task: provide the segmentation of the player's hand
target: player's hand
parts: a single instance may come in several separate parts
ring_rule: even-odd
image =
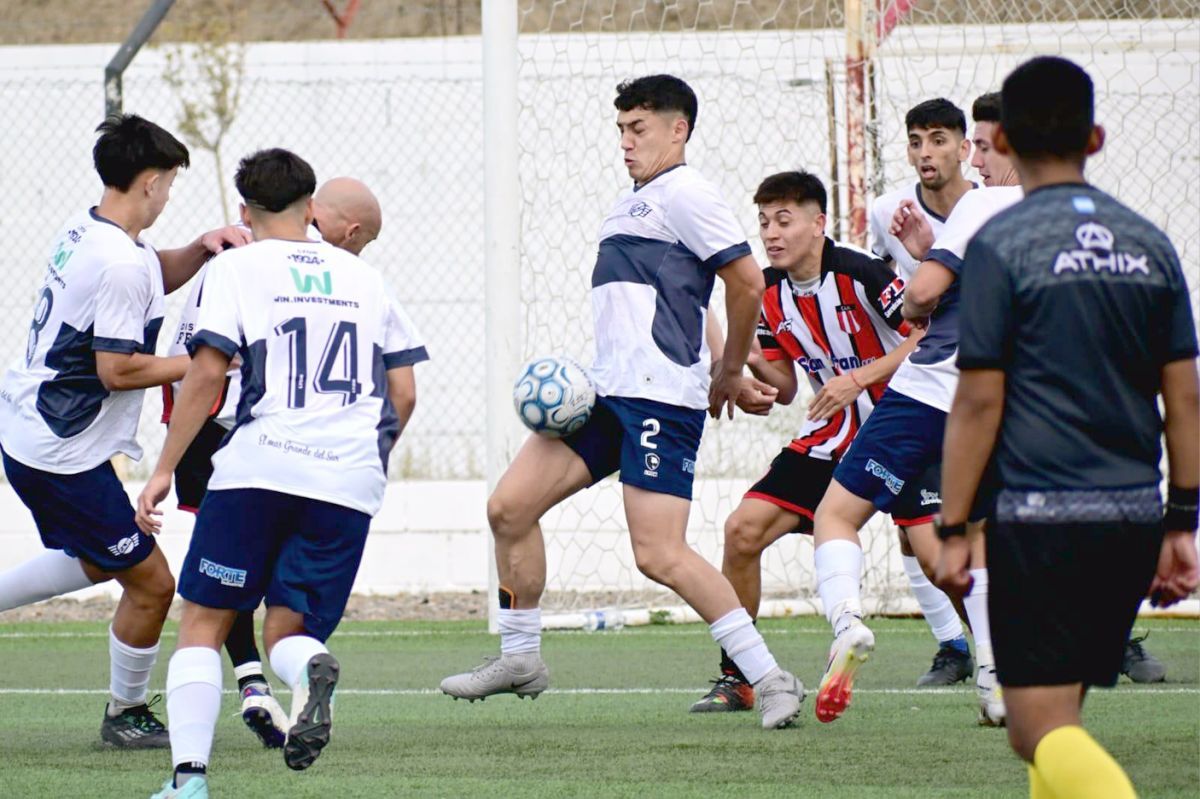
[[[1156,607],[1167,607],[1187,597],[1200,586],[1200,562],[1197,555],[1195,532],[1176,531],[1165,534],[1161,548],[1155,576],[1151,584],[1149,594],[1152,605]]]
[[[854,401],[862,391],[848,372],[836,376],[826,383],[810,402],[807,414],[808,419],[814,421],[823,421],[830,418]]]
[[[934,242],[934,235],[928,219],[918,206],[916,202],[910,199],[903,199],[898,205],[889,227],[889,232],[899,240],[912,257],[919,261],[924,259]]]
[[[200,244],[212,254],[218,254],[226,249],[243,246],[253,241],[251,232],[246,228],[239,226],[227,226],[207,232],[200,237]]]
[[[960,598],[964,596],[970,591],[973,581],[969,573],[970,555],[970,546],[966,536],[951,536],[942,544],[935,572],[934,581],[938,588],[953,597]]]
[[[742,387],[737,396],[736,405],[745,413],[753,415],[767,415],[775,402],[778,392],[775,387],[751,377],[742,377]]]
[[[742,376],[740,368],[732,372],[722,366],[712,377],[709,394],[709,413],[712,418],[716,419],[720,417],[723,408],[727,410],[728,418],[732,419],[737,398],[741,390],[742,384]]]
[[[913,328],[922,331],[928,331],[930,320],[930,316],[922,316],[904,320]]]
[[[161,529],[161,520],[162,512],[156,508],[166,498],[171,486],[172,478],[170,473],[155,472],[147,483],[138,499],[135,521],[140,530],[148,534],[157,534]]]

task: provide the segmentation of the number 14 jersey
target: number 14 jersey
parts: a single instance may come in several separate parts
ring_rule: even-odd
[[[190,353],[204,345],[241,358],[241,391],[233,430],[214,458],[210,489],[259,488],[327,501],[373,515],[382,503],[387,457],[398,433],[398,421],[387,395],[387,370],[425,361],[428,356],[411,320],[391,297],[379,272],[355,256],[325,243],[269,239],[222,253],[209,264],[194,335],[187,345]]]

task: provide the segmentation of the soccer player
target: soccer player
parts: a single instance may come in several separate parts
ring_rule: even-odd
[[[282,748],[287,732],[287,715],[272,694],[269,683],[264,673],[254,634],[254,613],[253,609],[239,612],[225,642],[242,698],[242,719],[267,748]],[[322,227],[329,235],[326,241],[356,255],[378,236],[382,223],[379,203],[367,186],[354,178],[338,177],[325,182],[313,197],[313,222],[309,238],[320,241]],[[213,470],[212,458],[235,423],[241,385],[240,372],[235,367],[227,374],[224,385],[203,426],[183,455],[175,470],[175,485],[179,509],[197,513]],[[195,329],[205,282],[206,267],[198,273],[181,316],[179,326],[168,352],[170,356],[187,355],[187,348]],[[168,423],[179,386],[178,382],[164,387],[164,423]]]
[[[996,149],[1010,153],[1027,198],[985,224],[968,247],[962,269],[963,315],[958,363],[962,371],[945,435],[943,549],[937,577],[946,589],[960,593],[969,583],[963,525],[987,464],[993,457],[1000,490],[987,534],[997,666],[1007,702],[1010,745],[1029,765],[1030,797],[1113,799],[1136,796],[1126,773],[1081,726],[1081,705],[1088,687],[1115,685],[1129,632],[1143,596],[1168,606],[1200,586],[1195,537],[1200,479],[1200,402],[1196,367],[1197,343],[1189,293],[1175,250],[1160,229],[1084,180],[1084,164],[1103,146],[1104,130],[1093,123],[1093,82],[1084,70],[1063,58],[1040,57],[1020,65],[1004,82]],[[1166,436],[1169,482],[1165,516],[1160,490],[1161,436]]]
[[[890,231],[893,215],[902,201],[908,201],[924,211],[935,233],[939,232],[958,201],[976,185],[963,176],[963,165],[971,154],[971,143],[967,138],[966,120],[963,111],[945,98],[937,98],[917,104],[907,112],[905,120],[908,139],[907,157],[917,174],[917,182],[879,196],[872,201],[869,218],[870,249],[879,257],[892,262],[897,272],[906,280],[910,279],[919,263]]]
[[[891,228],[915,257],[928,250],[905,290],[902,311],[905,317],[928,330],[913,353],[897,371],[886,392],[834,473],[834,478],[817,511],[815,521],[815,564],[819,594],[836,635],[816,702],[817,717],[827,722],[839,717],[849,704],[856,672],[874,647],[874,636],[862,622],[860,587],[862,552],[857,533],[876,510],[891,511],[906,485],[940,463],[945,420],[957,379],[954,357],[957,345],[958,295],[957,276],[968,241],[985,221],[1021,198],[1020,187],[1006,186],[970,191],[959,200],[933,246],[914,246],[920,230],[928,241],[930,225],[913,203],[900,203]],[[976,681],[980,724],[1003,725],[1004,705],[995,677],[987,608],[987,572],[983,565],[982,539],[976,536],[973,590],[963,599],[976,647]],[[992,160],[1003,157],[993,149],[984,154],[992,181],[1009,174],[1004,165]],[[985,509],[981,506],[971,520],[982,522]]]
[[[943,97],[922,102],[909,110],[905,119],[908,138],[908,160],[917,172],[918,181],[875,198],[869,211],[871,248],[876,255],[892,262],[902,278],[910,280],[920,260],[912,255],[891,231],[893,218],[900,206],[920,209],[933,237],[942,232],[946,219],[962,197],[977,186],[964,177],[962,166],[972,149],[972,142],[968,141],[965,115],[962,110]],[[923,559],[918,558],[906,531],[901,527],[899,534],[901,561],[912,592],[939,646],[929,670],[918,679],[917,686],[945,686],[965,680],[974,673],[974,665],[960,618],[966,612],[929,581],[937,547],[935,537],[925,542]]]
[[[675,591],[710,624],[711,633],[757,690],[764,729],[788,726],[798,715],[804,688],[794,676],[779,668],[727,578],[687,545],[685,535],[696,459],[706,408],[715,415],[732,404],[751,379],[742,375],[760,306],[764,282],[737,221],[715,187],[685,162],[685,145],[695,127],[697,98],[687,83],[671,75],[652,75],[620,84],[615,102],[621,149],[633,186],[621,194],[602,227],[592,291],[597,356],[592,369],[598,397],[591,419],[578,431],[562,440],[530,435],[489,498],[487,513],[494,537],[500,582],[501,653],[473,671],[444,679],[440,688],[449,695],[472,700],[503,693],[535,697],[547,688],[550,674],[540,655],[541,619],[538,605],[545,583],[545,552],[538,520],[550,507],[619,470],[634,557],[641,573]],[[725,282],[729,334],[723,357],[710,384],[710,352],[705,340],[706,308],[716,276]]]
[[[796,363],[807,375],[815,395],[800,433],[777,455],[766,475],[752,486],[726,522],[722,569],[751,618],[757,615],[761,593],[761,553],[776,540],[790,532],[812,533],[812,517],[837,463],[882,394],[887,381],[916,344],[916,332],[906,340],[901,312],[904,279],[896,276],[887,263],[857,249],[836,244],[826,236],[826,190],[818,178],[806,172],[785,172],[765,178],[753,197],[759,209],[759,230],[771,267],[762,271],[766,285],[758,331],[759,350],[748,361],[754,376],[777,389],[776,402],[789,405],[797,392]],[[725,649],[721,649],[721,675],[709,693],[690,707],[692,712],[727,712],[753,708],[754,690]],[[931,521],[939,508],[937,473],[927,482],[914,481],[893,514],[901,527],[921,526],[924,539],[936,545]],[[936,548],[930,548],[929,571],[935,564]]]
[[[253,231],[255,243],[215,258],[207,272],[197,327],[188,345],[193,358],[177,400],[161,458],[138,503],[138,523],[146,533],[158,529],[157,506],[170,490],[172,474],[220,393],[233,354],[241,355],[242,386],[237,424],[213,459],[214,468],[180,577],[179,590],[184,602],[178,645],[169,665],[167,701],[174,772],[158,797],[207,797],[206,771],[220,702],[222,674],[218,651],[239,611],[255,609],[265,596],[268,607],[262,635],[273,669],[293,690],[290,724],[283,750],[289,768],[307,769],[328,743],[331,728],[330,705],[340,666],[324,644],[339,623],[361,558],[370,519],[383,500],[386,458],[416,404],[413,365],[428,358],[408,318],[389,296],[380,273],[346,251],[307,239],[315,180],[310,165],[289,151],[272,149],[243,158],[236,176],[244,221]]]
[[[109,632],[110,698],[101,726],[101,741],[120,748],[166,747],[167,732],[147,704],[147,687],[157,655],[161,628],[176,588],[167,563],[152,537],[138,533],[130,503],[110,461],[119,452],[140,459],[136,433],[145,389],[181,378],[187,359],[155,357],[154,352],[163,317],[164,294],[183,285],[212,253],[249,238],[232,227],[207,233],[186,247],[158,252],[140,238],[165,208],[177,171],[189,164],[188,149],[166,130],[140,117],[128,115],[109,118],[100,125],[92,159],[104,187],[99,205],[70,217],[52,241],[31,321],[25,354],[9,369],[0,388],[0,442],[8,483],[34,515],[46,552],[0,575],[0,610],[15,608],[115,578],[123,590]]]

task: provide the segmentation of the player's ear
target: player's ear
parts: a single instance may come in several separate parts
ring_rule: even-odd
[[[146,169],[139,178],[142,182],[142,188],[144,196],[151,196],[156,192],[158,185],[160,179],[164,173],[151,169]]]
[[[311,225],[315,217],[312,197],[310,196],[305,203],[305,226]]]
[[[958,158],[960,164],[968,161],[971,155],[971,149],[972,145],[970,140],[968,138],[964,137],[960,143],[960,148]]]
[[[997,123],[993,136],[993,149],[1002,156],[1008,156],[1012,155],[1005,131],[1001,123]]]
[[[673,127],[674,140],[679,143],[688,141],[690,131],[687,119],[681,115],[676,117]]]
[[[814,226],[816,236],[823,238],[825,233],[827,221],[827,215],[823,212],[818,212],[814,217]]]
[[[248,207],[243,203],[239,203],[239,217],[243,225],[249,228],[252,228]]]
[[[1094,125],[1091,130],[1085,150],[1085,155],[1089,157],[1099,152],[1104,146],[1106,139],[1106,132],[1103,126],[1099,125]]]

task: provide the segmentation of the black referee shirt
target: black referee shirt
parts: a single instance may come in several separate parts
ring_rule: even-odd
[[[1080,184],[1062,184],[1041,188],[986,223],[966,249],[961,279],[959,369],[1001,369],[1006,373],[1005,408],[995,458],[1001,485],[1008,490],[1106,490],[1152,485],[1158,494],[1162,423],[1156,400],[1165,363],[1197,356],[1197,341],[1189,294],[1175,249],[1158,228],[1097,188]]]

